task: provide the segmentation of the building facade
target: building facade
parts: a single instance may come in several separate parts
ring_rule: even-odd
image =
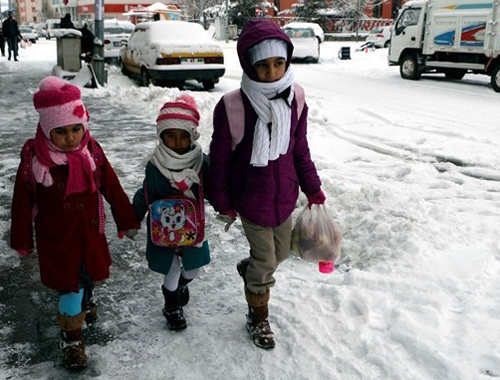
[[[30,23],[38,23],[42,22],[42,0],[17,0],[16,4],[17,8],[17,12],[16,19],[20,25]]]

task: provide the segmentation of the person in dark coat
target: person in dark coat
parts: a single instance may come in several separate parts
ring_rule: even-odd
[[[139,227],[135,212],[121,186],[118,178],[98,142],[91,137],[88,127],[89,115],[81,100],[80,90],[75,86],[67,84],[57,77],[49,76],[41,81],[39,90],[33,97],[35,107],[40,116],[35,139],[29,139],[23,148],[13,194],[10,246],[22,256],[28,256],[34,249],[33,228],[34,223],[41,278],[43,284],[59,293],[59,305],[57,315],[62,337],[61,347],[63,351],[65,366],[73,369],[85,367],[87,363],[81,329],[84,322],[91,323],[97,318],[97,307],[92,298],[95,282],[108,278],[111,258],[105,234],[105,218],[103,197],[110,203],[112,213],[118,229],[118,235],[132,237]]]
[[[275,347],[275,338],[268,321],[270,289],[276,283],[273,275],[280,264],[290,256],[292,221],[291,215],[296,205],[300,188],[307,196],[309,204],[323,204],[326,198],[321,188],[321,182],[311,157],[307,139],[307,106],[304,101],[299,115],[297,94],[304,91],[296,85],[290,63],[293,50],[292,42],[282,30],[269,20],[251,20],[244,25],[237,44],[237,51],[243,71],[242,85],[237,95],[241,96],[243,108],[241,140],[234,146],[236,125],[230,125],[228,115],[235,113],[237,109],[227,109],[224,98],[219,101],[214,110],[212,140],[210,146],[210,200],[216,211],[220,213],[218,218],[227,222],[226,229],[239,215],[250,247],[250,257],[238,262],[237,269],[244,282],[246,300],[248,304],[247,329],[254,344],[266,349]]]
[[[8,60],[11,60],[12,53],[15,61],[18,61],[18,43],[22,38],[18,27],[18,23],[13,17],[13,12],[9,10],[8,14],[8,18],[3,22],[2,27],[3,36],[7,40],[8,46]]]
[[[94,41],[95,37],[93,33],[89,30],[87,24],[84,24],[84,25],[80,30],[82,34],[81,41],[81,52],[84,57],[86,62],[90,62],[92,55],[93,57],[94,49]]]
[[[146,255],[150,269],[165,276],[161,287],[165,303],[163,311],[169,330],[180,330],[187,327],[183,309],[189,299],[188,283],[198,276],[201,267],[210,263],[210,254],[208,242],[203,231],[203,237],[195,238],[192,230],[185,230],[185,225],[192,226],[182,204],[174,203],[172,207],[164,207],[162,203],[155,206],[154,202],[165,198],[182,197],[193,199],[199,205],[202,218],[204,213],[203,196],[208,177],[208,166],[200,144],[196,140],[200,137],[197,129],[200,117],[194,98],[184,94],[173,101],[164,104],[157,119],[157,134],[159,141],[147,163],[144,183],[135,194],[133,204],[139,220],[143,219],[148,212]],[[150,223],[157,210],[163,210],[166,224]],[[170,246],[158,245],[158,239],[151,239],[155,235],[173,242]],[[188,241],[191,234],[193,244],[186,246],[183,241]],[[186,240],[181,236],[187,236]]]
[[[0,28],[0,48],[1,54],[4,58],[5,56],[5,39],[3,35],[2,28]]]
[[[75,27],[72,21],[71,20],[71,16],[68,12],[64,17],[61,18],[60,27],[60,29],[75,29]]]

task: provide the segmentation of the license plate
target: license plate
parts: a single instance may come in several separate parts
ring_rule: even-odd
[[[113,42],[113,44],[115,47],[119,47],[123,45],[122,44],[121,41],[117,41]]]
[[[195,64],[204,63],[204,58],[181,58],[181,64]]]

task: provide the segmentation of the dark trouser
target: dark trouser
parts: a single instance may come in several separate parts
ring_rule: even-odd
[[[9,60],[11,57],[11,50],[14,54],[14,58],[16,59],[18,55],[18,41],[17,36],[15,37],[8,37],[7,40],[8,44],[8,48]]]
[[[2,56],[5,56],[5,41],[3,37],[0,37],[0,49]]]

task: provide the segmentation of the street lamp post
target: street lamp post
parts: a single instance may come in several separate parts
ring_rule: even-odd
[[[95,36],[99,43],[95,45],[93,63],[93,67],[98,81],[100,85],[104,85],[106,80],[105,79],[104,56],[104,23],[103,19],[104,7],[104,0],[95,0]]]

